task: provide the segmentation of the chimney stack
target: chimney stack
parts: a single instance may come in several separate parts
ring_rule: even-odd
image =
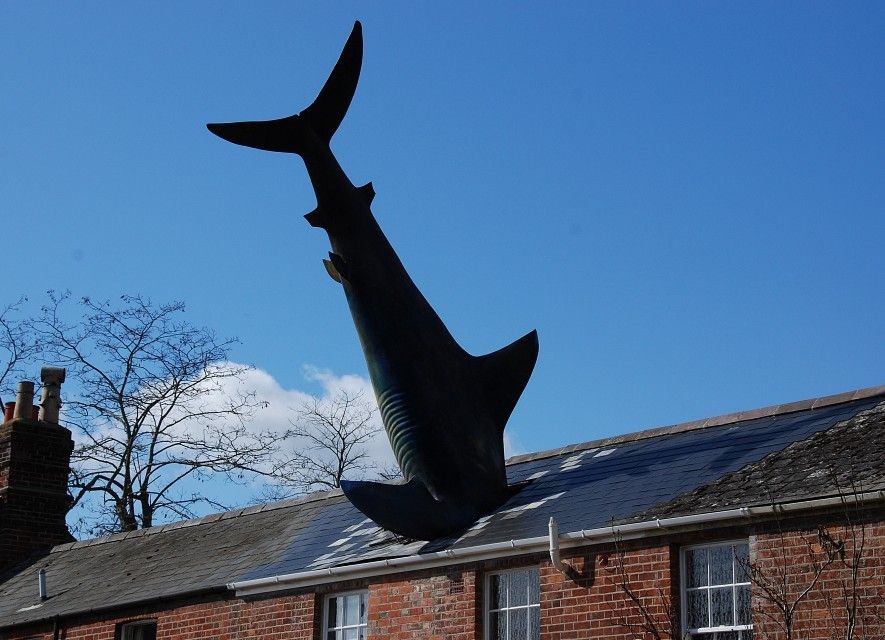
[[[0,577],[20,563],[30,561],[34,555],[47,552],[52,546],[73,540],[65,525],[65,517],[70,505],[67,484],[73,443],[70,431],[57,424],[60,401],[60,386],[65,376],[64,369],[46,367],[41,371],[41,379],[44,385],[41,401],[41,420],[37,419],[33,404],[34,382],[26,381],[20,383],[12,419],[0,424]]]

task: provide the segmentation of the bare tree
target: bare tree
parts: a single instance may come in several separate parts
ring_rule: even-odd
[[[23,297],[0,310],[0,394],[9,394],[14,393],[12,387],[17,380],[13,379],[24,374],[22,367],[37,353],[37,345],[31,334],[29,320],[16,317],[27,299]]]
[[[100,513],[82,520],[79,527],[93,533],[133,530],[154,525],[158,515],[191,518],[197,505],[225,506],[199,492],[198,482],[218,473],[238,481],[244,472],[266,473],[264,466],[275,449],[275,434],[247,431],[246,422],[258,404],[253,393],[238,391],[240,380],[249,368],[226,361],[232,340],[218,340],[209,329],[193,327],[179,318],[185,307],[179,302],[157,305],[140,296],[122,296],[118,306],[82,298],[83,317],[70,325],[62,316],[69,294],[51,294],[34,326],[45,354],[70,372],[63,417],[65,424],[74,430],[76,443],[72,458],[71,490],[74,505],[87,502]]]
[[[289,434],[294,440],[296,450],[293,455],[276,470],[279,490],[275,497],[339,487],[345,476],[355,480],[376,469],[367,449],[367,444],[382,430],[374,419],[376,406],[360,393],[339,390],[334,396],[327,398],[309,398],[296,410],[297,416],[290,421],[292,428]]]

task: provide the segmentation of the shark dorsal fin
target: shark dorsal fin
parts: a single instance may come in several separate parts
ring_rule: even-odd
[[[539,346],[537,332],[534,330],[504,348],[483,356],[476,357],[476,363],[480,380],[489,410],[502,432],[514,408],[530,377],[537,359]]]
[[[472,524],[481,514],[472,505],[459,502],[436,500],[417,476],[404,483],[395,484],[367,481],[354,481],[342,480],[341,488],[351,503],[382,527],[394,531],[398,534],[414,539],[431,540],[449,533],[454,529],[464,529]],[[402,519],[402,513],[409,513],[409,518]]]

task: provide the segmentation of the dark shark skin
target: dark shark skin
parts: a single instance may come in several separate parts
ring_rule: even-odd
[[[533,331],[501,350],[481,357],[468,354],[457,343],[411,279],[369,209],[374,193],[371,183],[361,187],[353,186],[329,148],[329,141],[345,115],[357,85],[362,59],[362,26],[357,22],[333,71],[314,103],[299,114],[278,120],[206,125],[215,134],[237,144],[273,151],[294,153],[303,157],[319,206],[305,217],[311,225],[326,230],[332,249],[325,268],[343,287],[369,369],[385,429],[406,482],[399,484],[355,481],[341,483],[345,494],[360,511],[388,530],[409,538],[429,540],[459,531],[502,503],[508,497],[503,448],[503,429],[532,372],[538,353],[538,339]]]

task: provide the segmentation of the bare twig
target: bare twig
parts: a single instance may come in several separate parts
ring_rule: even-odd
[[[38,345],[31,332],[31,325],[30,320],[17,317],[27,299],[23,296],[15,302],[9,304],[0,310],[0,395],[13,394],[12,386],[18,381],[14,378],[24,375],[23,366],[33,359],[38,351]]]

